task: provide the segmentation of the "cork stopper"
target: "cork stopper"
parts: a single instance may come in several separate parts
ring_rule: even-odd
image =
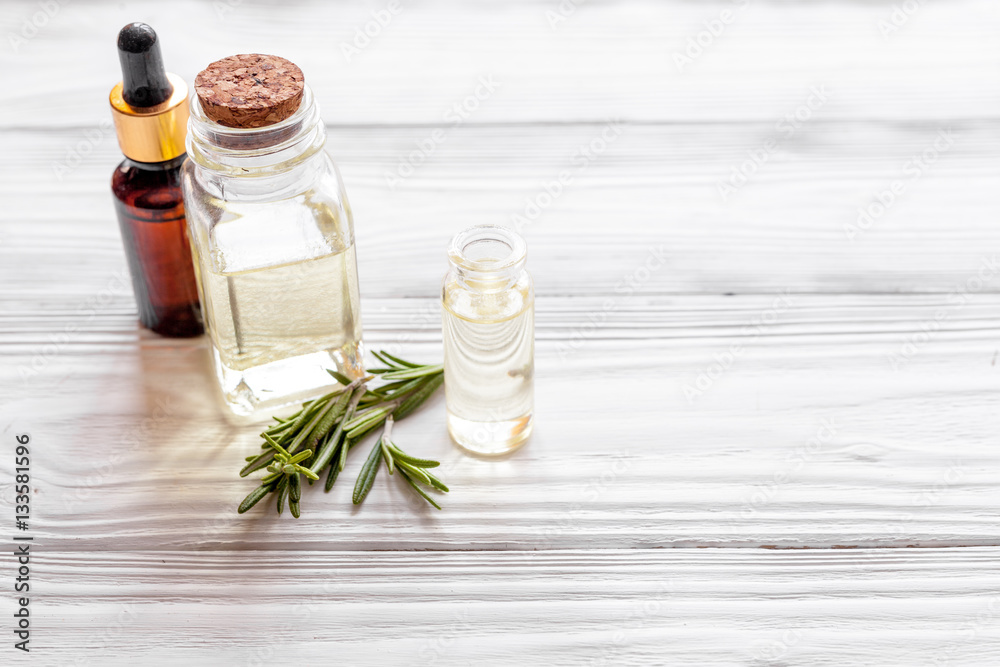
[[[258,54],[240,54],[221,59],[211,64],[195,77],[195,90],[205,115],[212,120],[226,127],[241,128],[259,128],[277,123],[291,116],[298,108],[302,100],[304,88],[304,76],[299,67],[286,59],[277,56]]]

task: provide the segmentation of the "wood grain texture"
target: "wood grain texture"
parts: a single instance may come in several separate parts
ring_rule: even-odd
[[[827,111],[836,118],[949,120],[994,118],[1000,101],[1000,47],[995,40],[1000,14],[991,0],[958,0],[925,4],[896,31],[884,37],[879,24],[891,18],[892,2],[789,5],[781,2],[579,2],[567,21],[549,21],[560,3],[544,0],[466,4],[442,0],[399,3],[401,9],[358,55],[345,56],[345,49],[388,2],[269,2],[250,0],[175,0],[169,3],[68,2],[33,40],[0,50],[9,84],[0,113],[1,125],[23,127],[92,127],[106,119],[106,95],[118,66],[113,46],[117,30],[139,17],[157,27],[169,68],[189,81],[215,58],[251,51],[284,54],[302,68],[330,122],[362,124],[438,124],[449,107],[475,92],[480,77],[494,77],[500,86],[469,122],[574,122],[619,118],[636,121],[774,121],[803,103],[808,86],[826,83],[836,94]],[[726,9],[735,11],[731,22],[691,65],[679,67],[675,58]],[[8,1],[0,26],[6,36],[39,8],[30,0]],[[48,99],[54,84],[77,102],[73,113],[39,101]],[[65,68],[64,55],[86,53],[86,68]]]
[[[5,75],[0,114],[0,438],[27,431],[33,437],[34,664],[261,664],[289,657],[351,664],[447,664],[994,665],[1000,663],[1000,409],[1000,207],[995,192],[1000,170],[1000,8],[989,0],[922,3],[889,30],[895,3],[672,2],[406,2],[359,54],[344,49],[387,3],[231,0],[123,3],[63,1],[33,36],[13,41],[42,8],[34,1],[7,2],[0,20],[0,65]],[[299,63],[319,99],[356,218],[366,343],[423,359],[440,357],[438,294],[447,238],[474,222],[516,225],[527,237],[537,289],[537,430],[526,449],[495,463],[464,457],[446,440],[441,397],[398,427],[408,451],[442,459],[442,474],[453,490],[434,513],[391,479],[380,479],[362,508],[350,506],[349,487],[363,455],[352,455],[343,483],[329,495],[307,488],[303,519],[234,511],[253,483],[235,476],[244,456],[258,448],[256,427],[224,420],[215,399],[207,342],[162,340],[138,329],[107,182],[119,157],[105,102],[117,70],[113,44],[119,26],[140,18],[159,30],[169,68],[189,80],[211,60],[245,51],[273,52]],[[735,17],[689,64],[676,59],[726,9]],[[1,455],[0,506],[9,518],[14,500],[7,454]],[[12,599],[3,596],[0,614],[11,619]]]
[[[349,665],[675,664],[752,665],[992,665],[1000,658],[1000,556],[996,548],[768,552],[760,550],[719,550],[506,552],[486,554],[390,553],[215,552],[198,555],[166,551],[77,554],[46,553],[37,566],[46,610],[39,622],[37,651],[51,664],[127,664],[131,656],[151,665],[169,663],[251,665],[330,660]],[[36,664],[14,658],[6,664]]]
[[[981,293],[958,309],[945,296],[798,296],[773,325],[746,331],[771,311],[775,297],[634,297],[594,330],[580,328],[591,313],[601,313],[602,298],[541,298],[538,302],[537,397],[538,429],[529,446],[500,463],[466,458],[449,444],[442,423],[440,398],[398,428],[410,451],[442,460],[442,476],[452,488],[444,512],[427,511],[397,479],[381,478],[362,509],[350,508],[350,483],[325,496],[318,488],[305,494],[303,519],[295,521],[262,510],[238,518],[233,510],[253,484],[235,477],[244,457],[258,449],[257,429],[225,424],[214,401],[206,343],[170,341],[137,335],[131,312],[101,317],[102,331],[82,332],[48,359],[30,342],[5,347],[6,419],[15,431],[28,431],[40,442],[61,444],[37,457],[39,535],[59,550],[285,548],[290,540],[303,549],[540,549],[693,546],[912,546],[994,544],[1000,540],[1000,463],[996,442],[1000,416],[993,406],[1000,384],[996,333],[999,298]],[[398,350],[418,360],[440,357],[436,300],[375,300],[364,301],[368,345]],[[924,341],[924,326],[942,310],[950,316]],[[353,480],[364,456],[355,452],[344,475]],[[46,403],[61,406],[58,414],[42,420]]]
[[[417,144],[431,136],[431,128],[330,128],[330,145],[348,185],[355,220],[364,297],[435,296],[446,265],[444,248],[452,235],[472,223],[518,226],[526,238],[539,295],[611,295],[638,271],[644,293],[875,292],[949,292],[958,289],[1000,250],[1000,205],[993,193],[1000,174],[1000,133],[994,123],[953,124],[954,144],[914,177],[912,160],[932,148],[939,130],[934,124],[817,123],[783,147],[725,202],[718,185],[774,132],[769,124],[626,126],[604,152],[585,159],[580,147],[602,137],[603,124],[455,128],[406,180],[397,173]],[[17,280],[0,287],[0,299],[24,294],[35,310],[61,297],[85,298],[102,289],[124,261],[106,180],[120,158],[113,135],[107,132],[75,167],[68,167],[75,142],[85,141],[83,131],[0,132],[0,138],[27,159],[0,182],[0,196],[14,205],[0,213],[0,254],[21,259]],[[899,181],[905,189],[879,218],[862,218],[859,209],[879,205],[877,198]],[[56,263],[74,267],[73,284],[51,266]],[[996,270],[980,291],[1000,292]],[[660,267],[647,275],[640,267],[648,261]]]

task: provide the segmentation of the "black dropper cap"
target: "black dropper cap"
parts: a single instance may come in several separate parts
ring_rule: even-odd
[[[151,107],[167,101],[173,92],[173,88],[169,81],[164,66],[157,36],[153,28],[144,23],[136,22],[127,25],[120,31],[117,44],[123,76],[123,84],[122,97],[127,104],[134,107]]]

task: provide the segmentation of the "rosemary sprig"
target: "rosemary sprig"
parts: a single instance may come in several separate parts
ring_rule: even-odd
[[[396,471],[423,497],[435,507],[441,508],[418,484],[446,492],[448,488],[425,469],[437,466],[437,462],[410,456],[390,441],[392,424],[414,412],[443,385],[443,366],[419,364],[404,360],[384,351],[372,352],[385,367],[369,369],[370,375],[354,380],[334,371],[328,371],[341,386],[323,396],[303,404],[299,411],[286,418],[274,418],[275,423],[260,434],[263,440],[261,454],[247,457],[247,463],[240,472],[241,478],[265,468],[260,485],[245,498],[237,510],[243,514],[273,492],[277,494],[277,512],[282,514],[286,501],[293,516],[299,518],[302,493],[302,476],[311,484],[326,470],[325,490],[330,491],[344,467],[350,451],[369,435],[384,426],[384,431],[362,469],[356,484],[353,499],[355,504],[362,502],[373,484],[381,461],[385,459],[391,475]],[[383,384],[376,388],[367,386],[376,376]]]
[[[450,491],[446,485],[425,470],[441,465],[437,461],[416,458],[408,455],[396,446],[390,439],[394,419],[390,415],[386,420],[383,433],[372,449],[356,482],[353,494],[353,504],[361,504],[371,489],[378,472],[381,461],[385,461],[390,476],[396,471],[428,502],[437,509],[442,509],[417,483],[418,482],[444,492]]]

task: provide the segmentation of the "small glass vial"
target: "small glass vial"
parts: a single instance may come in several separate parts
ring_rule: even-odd
[[[448,430],[454,441],[468,451],[483,455],[500,455],[514,450],[524,443],[531,433],[533,408],[534,308],[533,282],[525,268],[526,244],[518,234],[504,227],[486,225],[469,228],[455,236],[449,246],[450,269],[445,277],[442,289],[444,364]]]
[[[352,215],[339,172],[324,150],[326,135],[317,104],[295,65],[281,58],[256,54],[226,58],[211,65],[197,77],[188,136],[188,160],[182,174],[192,247],[207,329],[211,338],[219,383],[228,406],[237,414],[259,416],[260,411],[316,397],[334,382],[327,368],[356,378],[362,371],[362,331]],[[236,95],[244,83],[252,90],[244,98]],[[235,90],[231,97],[220,97],[216,89]],[[244,99],[264,100],[255,105],[243,105]],[[214,76],[227,83],[214,89]]]

